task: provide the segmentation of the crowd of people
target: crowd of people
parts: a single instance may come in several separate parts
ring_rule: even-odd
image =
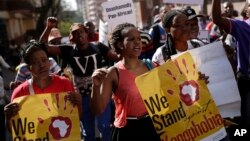
[[[238,120],[231,119],[241,125],[250,125],[250,92],[249,88],[250,82],[250,47],[249,42],[250,26],[249,22],[250,4],[246,4],[245,8],[241,15],[244,15],[244,19],[236,19],[238,13],[234,10],[232,2],[225,2],[221,10],[221,0],[212,0],[212,19],[204,24],[205,15],[196,14],[195,10],[189,6],[186,6],[178,9],[172,5],[163,5],[159,11],[158,18],[151,27],[148,32],[140,29],[134,25],[125,22],[116,26],[110,34],[109,43],[109,47],[97,41],[99,37],[94,25],[90,20],[83,23],[73,23],[69,30],[69,43],[65,44],[61,44],[62,37],[57,26],[59,19],[52,17],[48,17],[44,31],[37,42],[35,39],[29,42],[23,52],[21,64],[17,67],[17,74],[15,79],[10,83],[10,87],[13,91],[9,104],[0,104],[1,112],[1,129],[5,129],[4,121],[6,121],[6,127],[11,134],[11,124],[10,119],[17,114],[22,109],[19,104],[12,101],[16,98],[35,94],[68,92],[67,99],[77,106],[79,113],[79,123],[81,123],[81,134],[83,141],[95,141],[96,133],[96,125],[104,141],[160,141],[160,136],[156,131],[138,90],[135,83],[135,78],[163,64],[174,55],[192,49],[200,47],[215,41],[221,40],[230,62],[234,70],[241,98],[241,115]],[[210,36],[210,40],[199,39],[198,35],[202,27],[209,31]],[[4,94],[4,88],[2,78],[0,73],[0,99]],[[200,77],[206,84],[209,83],[209,76],[199,72]],[[66,74],[64,70],[68,68],[72,69],[72,73]],[[13,70],[6,62],[3,66],[13,71]],[[145,59],[150,60],[150,65],[146,64]],[[222,140],[229,140],[230,136]],[[5,136],[1,134],[1,138]]]

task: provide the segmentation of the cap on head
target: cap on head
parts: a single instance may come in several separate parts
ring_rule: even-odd
[[[81,23],[73,23],[70,28],[70,32],[72,33],[72,32],[81,28],[85,29],[84,25]]]
[[[58,28],[52,28],[48,38],[48,42],[49,42],[57,38],[62,38],[61,34]]]
[[[73,23],[70,28],[69,40],[72,41],[73,37],[73,33],[72,35],[73,32],[82,28],[83,29],[86,31],[86,30],[85,26],[81,23]]]
[[[188,6],[189,7],[187,7],[184,9],[183,10],[184,14],[188,17],[188,20],[190,20],[194,18],[201,17],[205,17],[202,15],[197,15],[195,11],[195,10]]]

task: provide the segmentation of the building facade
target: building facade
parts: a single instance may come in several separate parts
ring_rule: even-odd
[[[24,35],[25,35],[27,31],[35,29],[36,25],[35,16],[34,12],[35,10],[33,6],[26,0],[0,0],[0,35],[1,43],[3,43],[5,47],[6,46],[7,46],[9,41],[13,41],[17,43],[18,44],[23,44],[24,42]]]

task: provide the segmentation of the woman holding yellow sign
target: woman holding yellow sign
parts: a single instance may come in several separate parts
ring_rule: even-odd
[[[46,48],[44,45],[37,42],[30,42],[26,48],[24,52],[23,57],[25,62],[28,66],[29,71],[32,73],[32,78],[24,82],[20,85],[13,91],[11,99],[11,103],[5,106],[5,114],[7,122],[7,126],[10,132],[10,129],[11,125],[10,120],[11,118],[18,114],[19,111],[22,107],[17,103],[12,101],[15,99],[24,96],[49,93],[55,94],[64,92],[68,92],[68,96],[67,94],[65,101],[66,99],[68,100],[73,104],[77,105],[78,109],[79,115],[81,115],[81,96],[76,91],[75,93],[74,87],[71,81],[64,77],[55,75],[49,73],[50,65],[47,53]]]
[[[147,64],[137,58],[141,52],[141,40],[140,33],[134,25],[127,23],[118,25],[113,31],[110,43],[112,47],[115,48],[116,52],[122,55],[122,60],[118,62],[115,66],[111,67],[108,69],[98,69],[93,73],[92,78],[93,83],[92,88],[93,88],[91,96],[91,107],[94,114],[98,115],[102,113],[107,105],[110,98],[113,93],[113,98],[115,102],[116,109],[115,114],[114,129],[112,135],[112,141],[155,141],[160,141],[160,136],[157,134],[151,119],[145,106],[138,90],[135,83],[135,78],[140,75],[149,71],[150,67],[147,67]]]

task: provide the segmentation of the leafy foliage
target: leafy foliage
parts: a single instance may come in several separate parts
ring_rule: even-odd
[[[58,28],[59,28],[62,35],[63,36],[68,36],[69,34],[69,30],[72,23],[73,22],[67,21],[61,21],[58,26]]]

